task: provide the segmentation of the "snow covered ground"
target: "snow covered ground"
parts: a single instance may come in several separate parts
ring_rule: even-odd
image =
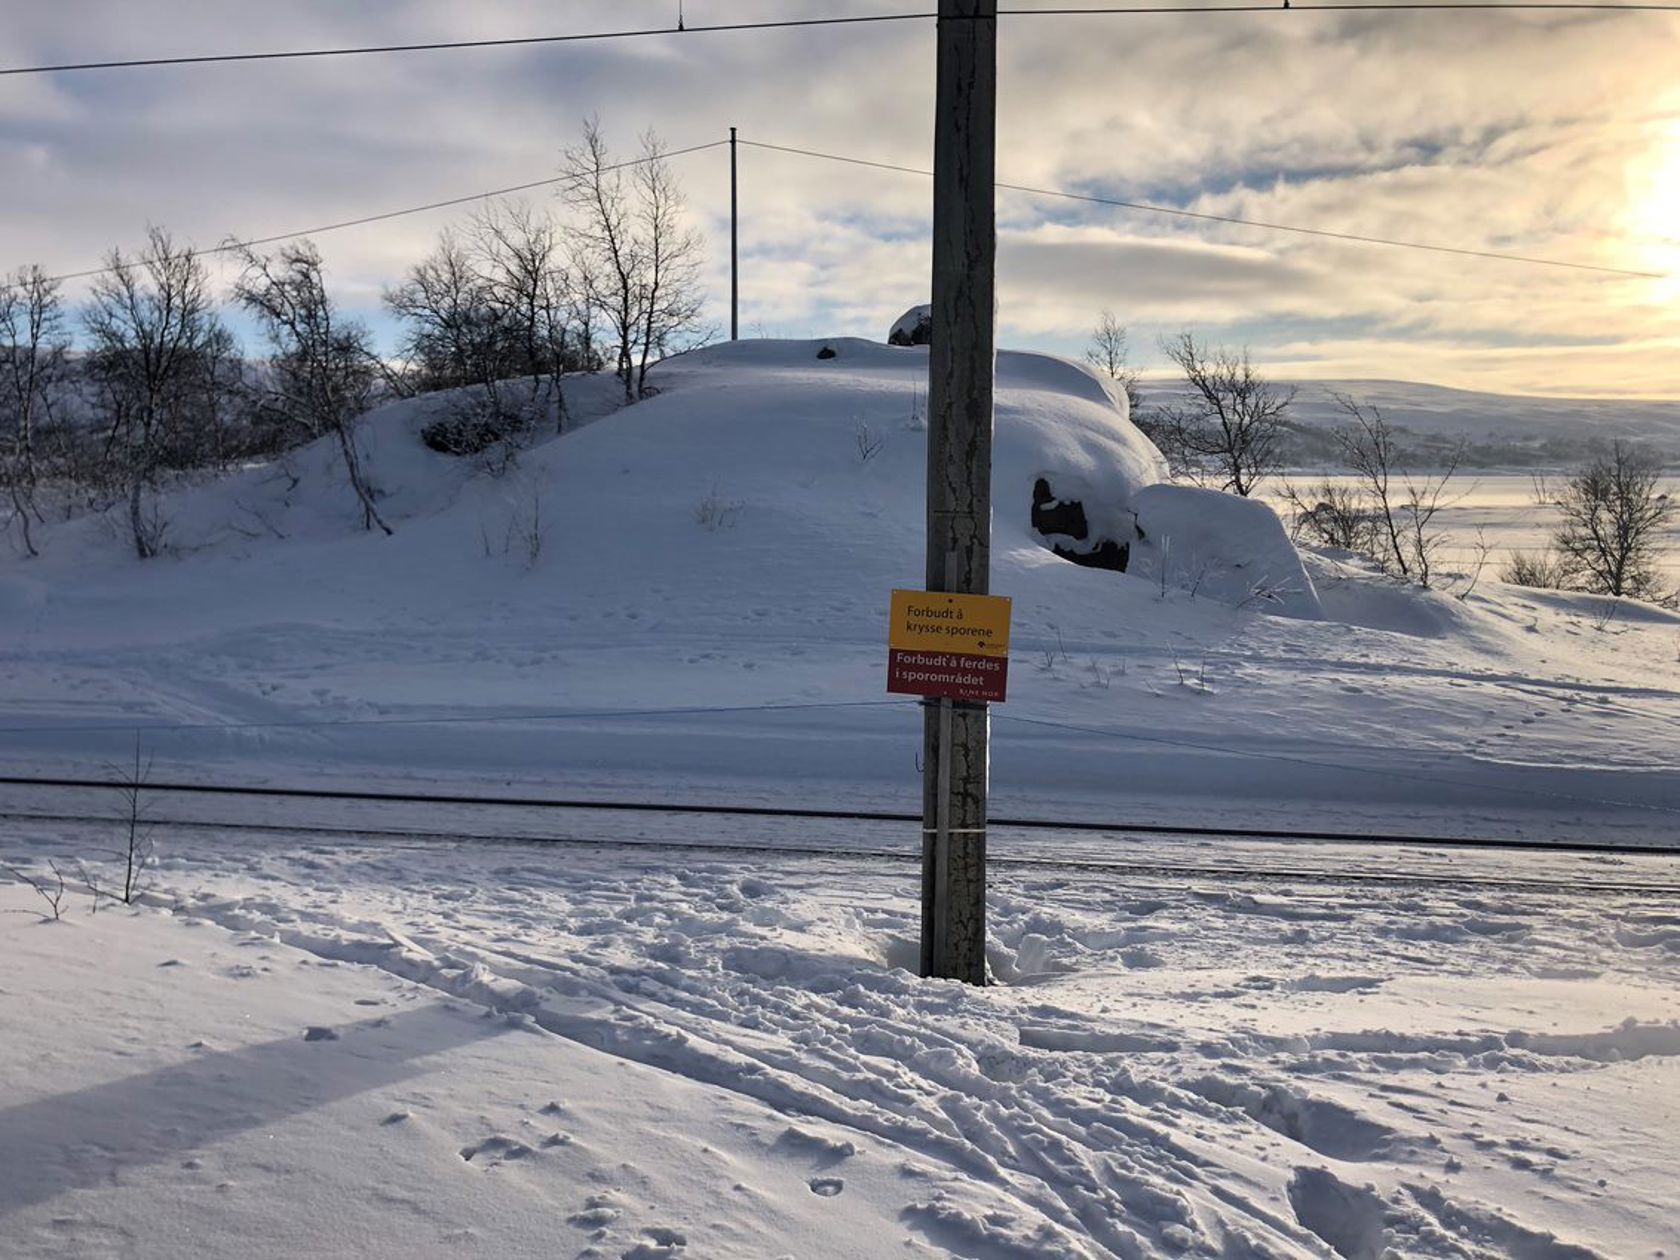
[[[1318,880],[1173,880],[1001,869],[992,882],[993,965],[1003,982],[985,990],[914,979],[915,865],[618,849],[306,843],[280,836],[158,833],[161,858],[141,907],[100,909],[74,893],[62,922],[39,922],[45,903],[18,884],[1,884],[0,974],[0,1255],[11,1257],[354,1256],[831,1257],[1414,1257],[1632,1260],[1680,1253],[1671,1197],[1680,1166],[1680,861],[1568,857],[1466,859],[1461,875],[1558,880],[1555,890],[1449,883],[1383,888]],[[7,828],[0,857],[30,870],[110,844],[109,828],[34,823]],[[1581,889],[1636,879],[1666,880],[1668,892],[1584,894]]]
[[[168,499],[174,556],[140,565],[107,520],[79,520],[44,531],[42,559],[0,558],[0,751],[10,770],[89,773],[132,754],[137,729],[161,776],[287,783],[477,784],[529,791],[915,807],[917,710],[883,694],[888,591],[921,584],[925,352],[841,340],[825,361],[821,342],[737,343],[662,365],[659,396],[613,414],[608,383],[573,383],[576,430],[539,445],[501,479],[425,449],[416,433],[440,400],[398,404],[368,419],[363,437],[395,537],[363,534],[328,447]],[[1261,548],[1240,571],[1188,545],[1140,544],[1126,576],[1064,563],[1030,527],[1033,481],[1044,472],[1094,505],[1123,503],[1160,470],[1103,385],[1082,367],[1035,355],[1001,356],[993,590],[1015,599],[1012,699],[994,714],[994,784],[999,812],[1154,821],[1573,837],[1670,840],[1680,813],[1680,617],[1649,607],[1502,587],[1486,575],[1468,598],[1398,586],[1347,557],[1295,556],[1246,526],[1206,532]],[[1180,511],[1174,531],[1209,524]]]
[[[989,912],[994,986],[979,991],[910,976],[918,918],[914,826],[804,824],[804,855],[420,840],[428,831],[719,844],[788,840],[767,822],[307,805],[147,791],[160,857],[140,904],[38,922],[46,901],[0,871],[0,1258],[64,1256],[957,1256],[985,1260],[1176,1256],[1602,1260],[1680,1255],[1670,1199],[1680,1165],[1680,859],[1657,853],[1487,852],[999,833]],[[327,448],[168,496],[171,556],[140,565],[105,519],[45,528],[40,560],[0,556],[0,776],[113,777],[139,746],[153,779],[916,810],[918,708],[883,695],[887,592],[921,578],[925,351],[842,341],[741,343],[662,364],[657,397],[614,411],[609,382],[573,383],[574,430],[534,446],[505,477],[426,450],[417,433],[449,400],[402,402],[368,419],[363,438],[394,537],[365,534]],[[1430,593],[1391,582],[1352,557],[1295,553],[1264,509],[1153,485],[1161,465],[1102,381],[1058,359],[1001,356],[993,590],[1015,599],[1011,700],[994,711],[993,811],[999,815],[1673,845],[1680,814],[1680,616],[1648,606],[1456,581]],[[39,879],[114,842],[103,816],[109,797],[0,784],[0,862]],[[1035,482],[1045,478],[1131,555],[1126,575],[1068,564],[1032,526]],[[311,823],[396,834],[305,838],[285,827]]]

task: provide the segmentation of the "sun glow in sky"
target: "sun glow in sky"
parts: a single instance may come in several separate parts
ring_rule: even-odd
[[[1680,275],[1680,16],[1658,13],[1333,13],[1300,11],[1234,15],[1008,17],[1000,23],[999,178],[1242,218]],[[900,23],[417,55],[0,79],[0,271],[36,261],[53,271],[80,271],[159,224],[199,246],[351,218],[551,176],[581,117],[595,112],[620,151],[651,126],[674,148],[741,136],[917,168],[929,166],[935,53],[931,23]],[[1275,373],[1300,378],[1396,378],[1504,392],[1680,398],[1680,277],[1656,281],[1357,245],[1005,193],[999,200],[1002,344],[1078,354],[1105,307],[1130,326],[1138,366],[1161,367],[1158,339],[1185,328],[1251,351]],[[929,182],[913,175],[742,150],[742,331],[756,335],[881,337],[900,311],[927,298]],[[16,5],[0,28],[0,65],[115,56],[478,38],[665,25],[675,14],[671,0],[407,0],[401,7],[304,0],[285,5],[227,5],[221,0],[84,0],[76,5]],[[379,295],[430,249],[450,212],[395,219],[317,239],[341,298],[389,337]],[[720,149],[677,160],[696,223],[711,243],[709,322],[727,327],[729,167]],[[687,0],[689,24],[905,11],[903,0]]]
[[[1653,145],[1637,165],[1631,180],[1627,234],[1637,242],[1641,267],[1666,273],[1664,280],[1656,282],[1658,300],[1672,305],[1680,302],[1680,117],[1668,119],[1658,130]]]

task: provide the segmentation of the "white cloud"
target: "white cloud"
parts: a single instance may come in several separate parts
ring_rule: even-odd
[[[1671,85],[1680,21],[1664,15],[1338,14],[1303,12],[1216,17],[1003,18],[999,174],[1006,180],[1181,204],[1198,211],[1620,266],[1680,266],[1658,213],[1665,160],[1680,172],[1680,89]],[[282,231],[546,176],[583,115],[597,112],[621,150],[651,125],[676,147],[728,134],[923,167],[930,164],[934,31],[920,22],[556,46],[0,80],[0,268],[31,261],[76,271],[159,222],[204,246],[228,234]],[[1246,340],[1269,362],[1500,388],[1526,375],[1532,389],[1679,394],[1680,282],[1663,284],[1368,247],[1006,195],[1000,285],[1007,335],[1074,351],[1097,310],[1108,305],[1144,332],[1186,325]],[[901,308],[927,296],[927,179],[742,149],[744,323],[786,332],[880,332]],[[675,0],[480,0],[349,6],[324,0],[268,5],[207,0],[88,0],[75,6],[19,5],[0,32],[0,63],[670,25]],[[364,305],[428,248],[446,215],[426,215],[321,238],[346,299]],[[696,215],[713,242],[714,319],[724,319],[728,167],[721,150],[678,160]],[[833,13],[833,0],[687,0],[690,24]],[[898,7],[870,0],[843,6],[848,15]]]

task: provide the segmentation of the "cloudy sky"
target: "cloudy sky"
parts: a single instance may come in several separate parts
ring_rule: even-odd
[[[1003,17],[1000,24],[1000,179],[1010,182],[1274,222],[1668,274],[1647,280],[1385,248],[1165,217],[1013,192],[999,193],[1002,343],[1077,353],[1104,307],[1129,326],[1140,365],[1159,365],[1158,338],[1180,328],[1244,345],[1278,377],[1407,379],[1506,392],[1680,398],[1680,122],[1680,14],[1311,13]],[[626,154],[651,126],[674,148],[719,140],[733,123],[745,139],[922,168],[931,164],[934,43],[929,21],[504,49],[0,78],[0,271],[36,261],[57,274],[96,265],[113,244],[133,248],[153,222],[198,245],[301,228],[547,177],[589,113]],[[928,179],[746,148],[742,150],[743,334],[880,336],[903,308],[927,298]],[[677,0],[65,0],[12,5],[0,30],[0,64],[508,36],[675,25]],[[317,236],[341,299],[379,324],[379,292],[426,252],[451,215],[443,211]],[[728,154],[716,150],[674,159],[711,250],[712,320],[727,324]],[[926,10],[933,0],[684,0],[689,24]]]

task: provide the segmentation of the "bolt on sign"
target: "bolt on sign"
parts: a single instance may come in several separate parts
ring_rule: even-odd
[[[890,602],[888,692],[969,702],[1003,702],[1006,698],[1011,600],[1006,597],[895,589]]]

